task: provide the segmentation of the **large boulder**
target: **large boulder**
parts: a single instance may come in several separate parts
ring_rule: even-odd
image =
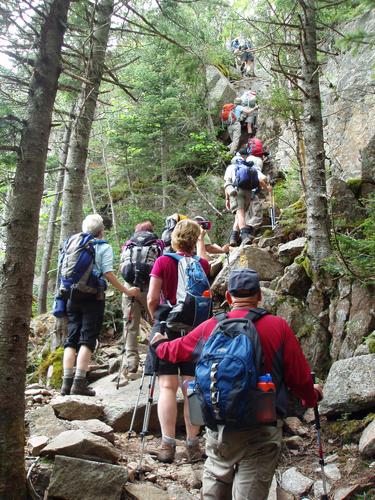
[[[120,500],[123,488],[127,480],[127,473],[126,468],[120,466],[91,461],[62,456],[55,456],[55,463],[48,490],[48,498],[58,498],[62,500],[75,500],[79,498],[87,500],[96,500],[100,499],[113,500]]]
[[[339,357],[341,347],[344,337],[346,323],[349,317],[351,304],[351,284],[349,280],[345,278],[343,278],[338,281],[337,296],[331,300],[329,307],[329,326],[328,328],[332,337],[330,348],[330,354],[333,361],[336,361]]]
[[[206,77],[208,92],[208,103],[209,109],[214,110],[218,110],[223,104],[232,102],[236,96],[236,91],[232,84],[229,81],[216,67],[210,65],[206,67]],[[217,117],[217,121],[220,119]]]
[[[346,182],[336,177],[331,177],[327,182],[327,193],[331,203],[333,216],[337,219],[343,219],[352,223],[363,218],[364,212],[351,189]]]
[[[28,425],[30,436],[46,436],[53,439],[55,437],[64,431],[71,429],[70,422],[58,419],[55,414],[52,407],[49,405],[45,405],[31,410],[27,413],[25,418]]]
[[[117,390],[113,374],[101,379],[92,385],[96,392],[97,397],[100,397],[104,406],[104,421],[113,428],[115,432],[125,432],[129,430],[135,405],[136,404],[141,381],[137,380],[130,381],[125,387],[121,387]],[[144,381],[142,390],[137,409],[133,430],[137,432],[141,431],[145,408],[147,403],[148,377],[146,377]],[[157,414],[157,402],[159,395],[158,383],[156,383],[154,395],[154,401],[151,407],[151,411],[149,425],[149,429],[154,432],[160,430],[160,425]],[[182,412],[183,400],[182,395],[179,391],[178,396],[178,425],[182,424],[183,418]]]
[[[305,304],[301,301],[290,296],[286,296],[279,304],[277,308],[277,314],[284,318],[288,322],[298,339],[304,353],[311,366],[317,374],[321,376],[326,374],[328,365],[330,361],[328,352],[330,339],[329,333],[325,327],[323,326],[318,318],[311,314]]]
[[[351,303],[349,319],[345,326],[345,337],[340,348],[339,359],[346,358],[353,356],[357,348],[363,341],[364,337],[368,335],[371,331],[375,329],[375,292],[374,287],[363,287],[359,282],[354,282],[352,286],[351,297]]]
[[[103,417],[104,413],[104,409],[102,404],[92,399],[92,397],[84,396],[64,396],[53,399],[50,403],[57,416],[62,419],[71,420],[78,420],[99,419]]]
[[[308,292],[311,284],[311,280],[305,271],[303,267],[296,263],[294,263],[287,267],[286,267],[283,275],[278,282],[276,289],[276,291],[281,293],[285,295],[291,295],[300,299],[304,299]]]
[[[351,44],[346,50],[341,50],[337,57],[330,58],[324,68],[321,80],[321,91],[325,113],[324,132],[327,156],[332,158],[332,171],[335,176],[345,180],[353,178],[371,179],[375,178],[373,155],[369,150],[374,137],[375,96],[373,90],[373,67],[375,56],[373,48],[366,44],[361,44],[354,49]],[[373,9],[349,22],[338,27],[339,34],[337,38],[362,30],[366,33],[373,33],[375,29],[375,11]]]
[[[255,270],[259,275],[259,279],[262,281],[271,281],[282,274],[284,268],[277,260],[275,256],[267,250],[261,249],[256,246],[246,246],[244,247],[238,247],[230,253],[229,260],[229,265],[225,265],[212,284],[211,290],[214,295],[224,296],[227,286],[229,274],[232,270],[240,268],[250,268]]]
[[[306,244],[307,240],[304,236],[296,239],[286,242],[288,243],[281,244],[278,248],[278,254],[279,258],[282,263],[287,265],[292,263],[295,258],[302,252]]]
[[[117,462],[120,457],[120,455],[116,448],[104,438],[93,434],[87,431],[79,430],[72,430],[63,432],[49,442],[49,443],[40,453],[41,456],[53,457],[57,455],[61,455],[99,461],[112,463]]]
[[[336,361],[331,368],[324,387],[324,398],[319,406],[322,414],[329,416],[339,415],[343,413],[348,413],[375,408],[375,354],[360,356]]]

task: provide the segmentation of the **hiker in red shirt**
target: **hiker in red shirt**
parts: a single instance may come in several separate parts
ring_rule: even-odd
[[[277,425],[255,425],[250,430],[233,431],[225,430],[220,437],[218,432],[207,428],[206,452],[207,456],[203,477],[203,499],[237,499],[244,498],[252,500],[266,500],[281,450],[282,428],[282,418],[286,416],[286,412],[289,390],[300,399],[305,407],[314,407],[323,395],[321,387],[313,384],[309,365],[293,332],[283,318],[266,313],[255,322],[263,353],[265,371],[270,373],[276,387],[276,403]],[[213,317],[200,325],[184,337],[170,342],[164,335],[156,334],[152,343],[158,358],[172,362],[185,362],[198,359],[205,343],[217,324],[217,319]],[[227,318],[243,318],[261,302],[261,292],[257,272],[243,268],[232,271],[229,278],[226,300],[232,306]]]
[[[162,441],[158,456],[160,462],[171,463],[174,459],[176,443],[175,438],[175,431],[177,415],[177,407],[176,394],[180,385],[179,374],[182,381],[194,379],[195,364],[190,361],[180,363],[161,361],[158,366],[159,386],[158,415],[162,433]],[[167,318],[161,318],[163,308],[168,308],[168,303],[171,307],[176,305],[179,280],[179,267],[176,260],[167,255],[163,255],[157,259],[150,274],[151,277],[147,299],[148,307],[151,317],[156,319],[153,329],[153,333],[160,331],[158,326],[160,321]],[[188,258],[187,261],[191,260],[196,247],[204,246],[204,233],[196,222],[186,219],[178,222],[172,233],[172,246],[177,254]],[[187,401],[185,401],[184,413],[187,437],[186,442],[186,450],[190,463],[202,459],[202,452],[199,447],[198,436],[201,427],[191,425],[188,412]],[[168,322],[167,334],[170,339],[179,338],[193,328],[183,329],[170,327]],[[209,289],[209,284],[207,278],[210,270],[210,266],[207,260],[200,258],[199,262],[202,275]],[[150,355],[146,363],[149,368],[150,360]]]

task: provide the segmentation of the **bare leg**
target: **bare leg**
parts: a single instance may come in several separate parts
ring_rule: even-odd
[[[87,346],[83,345],[79,349],[77,357],[77,369],[82,370],[86,372],[88,371],[88,366],[91,360],[92,352]]]
[[[68,347],[64,349],[63,363],[63,368],[66,369],[73,369],[76,359],[77,353],[75,349],[71,347]]]
[[[177,414],[177,406],[176,395],[179,384],[178,375],[159,375],[159,391],[158,412],[158,416],[163,436],[167,436],[171,438],[175,437]]]
[[[239,229],[241,229],[246,226],[245,215],[245,211],[243,208],[239,208],[236,213],[236,219]]]

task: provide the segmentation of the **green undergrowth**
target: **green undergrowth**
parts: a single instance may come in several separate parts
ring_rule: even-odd
[[[371,354],[375,354],[375,330],[368,335],[368,336],[364,338],[364,342],[367,346]]]
[[[324,262],[323,267],[332,275],[336,277],[344,276],[361,281],[364,285],[368,286],[375,285],[375,194],[372,194],[367,200],[363,200],[365,212],[365,216],[363,220],[353,228],[345,228],[335,232],[332,241],[332,245],[334,252],[333,256]]]
[[[290,205],[281,211],[281,216],[279,224],[284,230],[286,234],[295,233],[300,233],[306,230],[306,207],[304,199],[301,197],[294,203]]]

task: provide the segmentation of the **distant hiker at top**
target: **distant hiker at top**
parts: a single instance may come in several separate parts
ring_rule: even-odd
[[[98,214],[87,215],[82,224],[82,233],[75,234],[65,241],[60,255],[59,270],[60,283],[59,296],[67,302],[66,310],[68,319],[68,335],[64,344],[63,371],[63,384],[61,388],[61,395],[73,394],[78,395],[95,396],[95,391],[87,387],[86,376],[89,364],[99,336],[104,316],[105,300],[104,290],[107,286],[107,280],[122,293],[128,296],[135,297],[140,293],[139,288],[123,286],[113,273],[113,250],[104,238],[104,226],[102,217]],[[76,368],[74,376],[74,367],[76,363]]]
[[[250,77],[255,77],[254,69],[255,61],[253,53],[254,49],[249,39],[245,38],[241,36],[238,36],[232,40],[231,45],[231,49],[236,59],[236,67],[240,70],[242,75]]]
[[[233,103],[229,103],[224,105],[222,109],[220,117],[221,117],[222,126],[227,127],[229,135],[232,141],[228,147],[230,154],[234,154],[238,149],[241,137],[241,120],[246,117],[255,112],[257,108],[253,108],[242,106],[242,102],[241,98],[235,98]]]

